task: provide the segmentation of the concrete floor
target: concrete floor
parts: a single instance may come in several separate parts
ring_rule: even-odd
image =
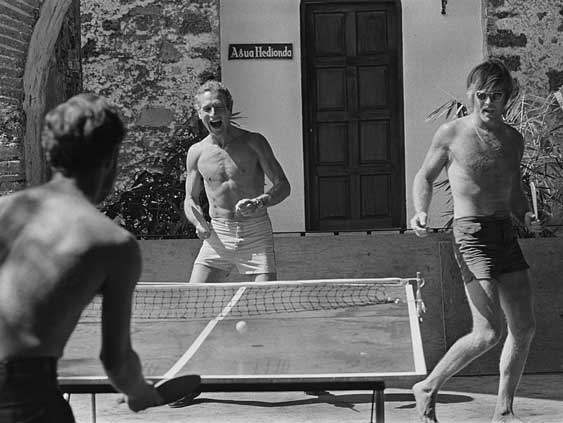
[[[97,423],[159,422],[172,423],[188,422],[201,423],[227,422],[232,423],[270,422],[283,423],[342,423],[370,423],[371,409],[371,393],[364,391],[336,391],[315,396],[307,395],[301,392],[261,393],[203,393],[191,406],[182,408],[160,407],[134,414],[126,406],[117,402],[119,395],[110,394],[97,396]],[[480,376],[476,377],[454,377],[445,387],[438,398],[437,416],[440,422],[471,423],[489,422],[495,405],[498,376]],[[515,402],[515,412],[526,423],[563,423],[563,373],[524,375]],[[406,423],[418,421],[414,407],[414,401],[408,386],[397,386],[385,390],[386,408],[386,422]],[[90,397],[86,395],[73,395],[71,401],[78,423],[87,423],[91,421]]]

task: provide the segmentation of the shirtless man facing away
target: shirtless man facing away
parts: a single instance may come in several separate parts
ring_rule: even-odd
[[[124,127],[115,109],[98,96],[82,94],[74,97],[49,112],[46,117],[42,143],[53,171],[53,178],[47,183],[5,196],[0,201],[0,359],[0,422],[74,422],[73,412],[59,391],[57,381],[57,362],[85,307],[97,293],[103,295],[101,360],[112,384],[124,394],[130,408],[135,411],[160,404],[162,400],[153,386],[145,381],[139,359],[132,347],[130,337],[131,296],[141,271],[141,258],[138,245],[134,237],[101,214],[94,206],[108,195],[115,179],[118,150],[124,134]]]
[[[439,390],[448,379],[499,342],[505,328],[503,313],[506,318],[508,332],[500,360],[500,376],[497,402],[492,422],[521,422],[513,413],[513,401],[525,364],[535,329],[533,294],[527,270],[528,266],[523,256],[512,228],[511,215],[535,231],[542,229],[529,209],[521,184],[520,162],[523,154],[524,142],[522,135],[502,120],[507,102],[513,93],[515,82],[504,65],[496,60],[489,60],[473,68],[467,79],[467,94],[472,111],[470,115],[443,124],[437,131],[422,165],[414,179],[413,194],[415,213],[410,225],[419,236],[425,236],[428,223],[427,211],[431,202],[433,183],[443,169],[447,171],[454,205],[454,221],[453,230],[456,259],[461,270],[473,321],[472,331],[461,338],[452,346],[426,379],[413,386],[418,413],[422,422],[436,422],[436,399]]]
[[[186,216],[195,227],[199,238],[204,240],[199,254],[194,263],[190,282],[221,282],[227,277],[232,267],[236,266],[239,272],[253,277],[255,281],[276,280],[276,273],[272,227],[266,209],[279,203],[290,194],[290,185],[268,142],[262,135],[235,126],[231,123],[233,100],[228,89],[219,81],[208,81],[200,87],[195,97],[198,114],[209,135],[189,149],[187,156],[186,196],[184,206]],[[211,220],[209,224],[202,219],[202,209],[199,203],[199,196],[203,187],[207,195]],[[272,185],[268,191],[264,192],[265,176],[271,181]]]

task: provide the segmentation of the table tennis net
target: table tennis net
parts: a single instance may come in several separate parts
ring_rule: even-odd
[[[379,279],[357,280],[341,281],[334,280],[297,282],[274,282],[255,284],[139,284],[133,294],[132,319],[137,320],[149,319],[156,320],[208,319],[223,316],[239,317],[280,313],[290,313],[306,311],[325,310],[404,302],[406,279]],[[100,321],[102,302],[97,296],[82,314],[81,321]]]

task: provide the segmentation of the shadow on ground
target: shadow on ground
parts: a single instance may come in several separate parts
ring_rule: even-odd
[[[231,404],[239,406],[260,407],[268,408],[272,407],[291,407],[308,405],[325,403],[340,408],[345,408],[354,410],[356,405],[361,404],[371,404],[373,399],[372,394],[347,394],[337,395],[324,391],[305,399],[277,402],[250,400],[230,400],[201,397],[194,400],[190,405],[208,403],[227,404]],[[415,407],[414,398],[412,394],[408,393],[386,393],[385,398],[386,404],[397,402],[409,402],[412,404],[407,404],[396,407],[406,409]],[[447,394],[439,394],[437,400],[439,404],[446,404],[470,402],[474,400],[471,396],[445,393]]]

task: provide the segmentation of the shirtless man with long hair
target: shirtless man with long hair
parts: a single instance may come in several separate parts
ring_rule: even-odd
[[[454,218],[453,231],[456,258],[460,267],[473,320],[472,331],[461,338],[452,346],[426,379],[414,385],[413,389],[421,422],[437,422],[435,406],[438,391],[448,379],[499,342],[505,329],[504,315],[509,328],[500,359],[500,376],[498,396],[492,422],[520,422],[513,412],[514,396],[524,368],[535,329],[532,291],[526,263],[512,228],[512,217],[530,227],[535,217],[530,211],[521,184],[520,162],[524,152],[524,139],[518,131],[504,122],[503,116],[507,103],[513,94],[515,82],[504,65],[496,60],[489,60],[472,69],[467,78],[467,93],[472,112],[467,116],[443,124],[437,131],[422,165],[415,178],[413,186],[413,198],[415,213],[410,225],[419,236],[425,236],[428,223],[427,213],[432,197],[433,183],[443,169],[447,171],[454,205]]]

